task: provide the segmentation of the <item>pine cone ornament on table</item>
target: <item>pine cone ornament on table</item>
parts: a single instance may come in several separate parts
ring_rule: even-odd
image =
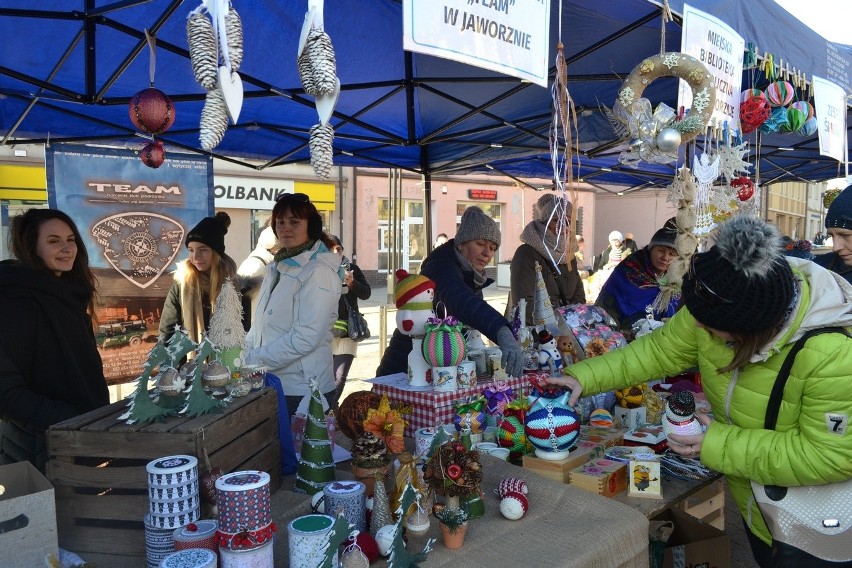
[[[231,7],[228,13],[225,17],[225,30],[229,59],[232,71],[238,71],[243,59],[244,52],[243,45],[243,34],[241,20],[235,9]]]
[[[187,23],[187,39],[194,76],[196,81],[204,88],[209,91],[216,87],[218,80],[217,72],[218,68],[216,39],[211,20],[201,13],[196,13],[189,16]]]
[[[310,160],[316,176],[321,179],[329,179],[333,163],[333,146],[334,132],[333,127],[329,124],[324,125],[318,124],[311,128],[309,144],[311,160]]]
[[[355,441],[352,450],[352,463],[363,468],[378,468],[386,466],[390,461],[386,443],[371,432],[366,432]]]
[[[310,90],[303,80],[303,86],[308,94],[315,96],[333,94],[336,84],[336,61],[331,40],[327,33],[319,29],[312,29],[309,33],[303,53],[303,58],[306,54],[310,61],[311,73],[313,81]],[[300,64],[300,77],[302,72]]]
[[[199,135],[201,147],[205,150],[212,150],[220,143],[224,136],[228,125],[228,113],[226,104],[224,98],[220,89],[216,88],[207,92],[205,104],[201,113]]]

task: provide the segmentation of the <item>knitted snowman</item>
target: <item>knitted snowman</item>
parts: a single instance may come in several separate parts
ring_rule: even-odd
[[[701,433],[704,430],[701,424],[695,417],[695,401],[692,392],[686,391],[680,391],[670,396],[668,400],[665,415],[662,421],[663,429],[667,436],[673,433],[680,435],[692,435]]]
[[[413,345],[408,357],[409,383],[413,386],[428,386],[427,373],[429,366],[422,355],[422,341],[425,330],[427,319],[435,316],[433,308],[433,301],[435,293],[435,283],[424,275],[410,274],[405,269],[400,269],[395,272],[397,282],[394,289],[395,304],[398,310],[396,316],[397,328],[401,333],[412,337]]]

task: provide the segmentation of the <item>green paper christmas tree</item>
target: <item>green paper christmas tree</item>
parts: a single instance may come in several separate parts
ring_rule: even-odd
[[[405,547],[405,543],[402,537],[402,530],[404,523],[403,512],[408,510],[417,499],[417,492],[412,486],[410,480],[407,480],[400,499],[400,505],[395,513],[399,519],[396,526],[388,560],[387,568],[419,568],[417,563],[425,561],[427,553],[432,552],[432,545],[436,539],[429,539],[422,550],[418,553],[414,554],[410,553]]]
[[[325,416],[320,392],[314,378],[311,382],[311,396],[306,423],[305,432],[301,448],[301,457],[297,472],[295,490],[313,495],[322,490],[324,486],[335,480],[335,469]]]
[[[242,365],[243,352],[245,347],[246,333],[242,321],[242,306],[239,294],[230,279],[226,279],[217,298],[215,308],[209,324],[209,338],[216,345],[220,352],[219,359],[232,373],[237,372]]]
[[[174,409],[160,407],[152,401],[149,392],[149,384],[152,372],[157,367],[168,361],[168,355],[163,344],[158,342],[150,352],[144,365],[142,374],[137,378],[136,389],[130,398],[129,410],[118,419],[124,420],[129,424],[139,423],[144,424],[157,421],[161,422],[168,416],[176,414]]]
[[[354,529],[354,525],[351,525],[345,517],[341,515],[335,520],[334,524],[328,534],[329,541],[323,546],[323,559],[320,568],[332,568],[334,559],[338,552],[340,545],[347,539]]]
[[[390,510],[389,498],[386,489],[383,478],[377,476],[375,484],[373,500],[373,509],[370,524],[370,534],[375,538],[380,528],[394,523]]]
[[[222,402],[212,398],[205,393],[202,384],[202,362],[212,355],[215,356],[216,352],[216,348],[210,340],[205,336],[199,345],[196,355],[196,359],[199,363],[195,366],[192,384],[187,395],[185,406],[180,410],[180,414],[184,414],[190,417],[197,417],[219,409],[224,405]]]
[[[165,347],[170,365],[175,368],[178,368],[182,360],[190,353],[198,347],[198,346],[179,325],[176,325],[174,332],[168,341]]]

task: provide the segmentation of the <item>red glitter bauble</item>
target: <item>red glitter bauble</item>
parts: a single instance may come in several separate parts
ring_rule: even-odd
[[[157,140],[146,145],[140,152],[140,160],[147,166],[154,169],[158,168],[163,164],[165,157],[165,151],[162,143]]]
[[[371,564],[377,560],[379,556],[379,547],[374,537],[365,532],[359,532],[354,541],[367,558],[369,563]],[[352,537],[350,537],[343,543],[344,548],[354,543]]]
[[[173,104],[170,98],[160,90],[152,87],[139,92],[131,99],[128,110],[130,119],[137,128],[149,134],[158,134],[167,130],[173,125],[175,118],[175,112]]]

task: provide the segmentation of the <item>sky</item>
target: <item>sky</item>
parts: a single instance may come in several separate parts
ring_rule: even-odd
[[[782,7],[802,22],[830,41],[838,43],[852,44],[852,0],[809,0],[805,1],[799,0],[774,0]]]

